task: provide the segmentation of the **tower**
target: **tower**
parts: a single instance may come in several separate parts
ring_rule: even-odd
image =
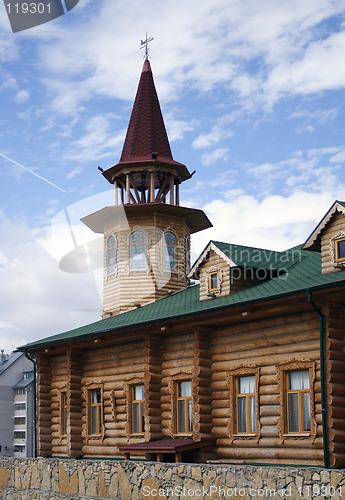
[[[191,178],[187,167],[173,159],[162,115],[149,60],[145,59],[121,156],[119,163],[102,172],[104,176],[114,187],[114,206],[107,207],[83,218],[82,221],[95,232],[104,234],[104,265],[103,314],[104,318],[141,306],[167,296],[185,288],[187,284],[186,275],[190,265],[190,235],[212,226],[203,211],[179,206],[179,188],[181,183]]]

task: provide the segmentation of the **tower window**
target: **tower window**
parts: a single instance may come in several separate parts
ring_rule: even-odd
[[[108,274],[113,274],[115,271],[115,240],[114,236],[110,236],[108,239],[107,244],[107,260]]]
[[[130,236],[130,270],[146,270],[146,241],[145,234],[140,231],[134,231]]]
[[[164,236],[165,240],[164,253],[164,271],[176,272],[176,238],[174,234],[170,232],[166,232]]]

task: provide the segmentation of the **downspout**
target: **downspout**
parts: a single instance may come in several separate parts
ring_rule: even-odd
[[[36,366],[37,364],[35,360],[29,356],[26,350],[24,352],[26,358],[34,364],[34,369],[33,400],[33,411],[34,415],[33,418],[33,438],[34,444],[33,448],[34,454],[34,458],[37,458],[37,440],[36,433],[37,435],[36,422],[36,411],[37,407],[36,398]]]
[[[317,313],[319,316],[320,320],[320,371],[321,393],[321,405],[322,417],[323,439],[324,465],[325,468],[329,468],[328,436],[327,417],[326,391],[325,382],[325,359],[324,336],[324,317],[321,311],[312,300],[312,293],[310,289],[307,289],[308,301]]]

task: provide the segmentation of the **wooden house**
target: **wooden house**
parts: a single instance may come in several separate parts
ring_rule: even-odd
[[[344,316],[345,296],[345,203],[336,201],[304,245],[279,252],[211,241],[190,269],[190,235],[211,225],[203,211],[179,206],[179,185],[192,176],[185,166],[173,160],[149,63],[145,60],[120,162],[102,173],[115,189],[115,205],[85,217],[83,221],[93,230],[104,234],[104,312],[100,321],[19,347],[36,361],[37,393],[37,444],[39,457],[145,458],[169,461],[176,460],[309,465],[332,467],[345,467],[345,341]],[[191,285],[191,279],[199,280],[199,285]]]

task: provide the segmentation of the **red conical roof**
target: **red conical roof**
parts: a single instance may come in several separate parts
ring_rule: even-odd
[[[143,67],[133,108],[119,164],[138,161],[152,160],[152,153],[156,153],[158,161],[163,159],[168,160],[173,160],[171,151],[164,123],[149,61],[145,60]]]
[[[146,166],[151,169],[152,165],[157,170],[163,168],[163,170],[172,169],[181,182],[192,177],[186,166],[174,160],[173,159],[164,123],[149,61],[145,60],[142,71],[134,104],[122,152],[119,163],[109,168],[103,172],[104,177],[113,184],[116,176],[121,175],[124,169],[128,166],[145,170]]]

